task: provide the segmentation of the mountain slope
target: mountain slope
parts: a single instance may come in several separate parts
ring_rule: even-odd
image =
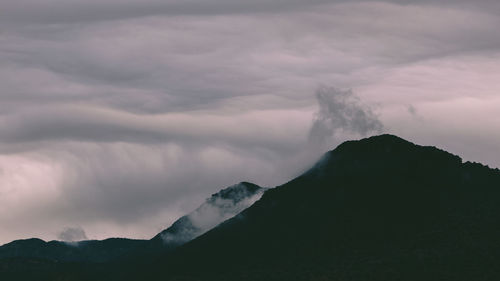
[[[214,194],[209,198],[199,207],[188,215],[182,217],[172,224],[172,226],[156,235],[151,241],[161,243],[171,246],[177,246],[185,243],[193,239],[211,229],[220,223],[236,215],[251,205],[260,198],[266,189],[254,184],[246,182],[242,182],[224,189]]]
[[[150,240],[136,240],[120,238],[112,238],[100,241],[96,240],[81,241],[69,243],[60,241],[52,241],[46,242],[37,238],[13,241],[0,247],[0,259],[13,258],[17,261],[22,258],[36,260],[45,259],[47,263],[54,262],[70,262],[74,263],[81,262],[101,263],[121,259],[129,259],[134,256],[143,256],[167,252],[189,241],[224,221],[234,216],[252,204],[261,197],[265,189],[254,184],[243,182],[224,189],[214,194],[193,212],[180,218],[169,227]]]
[[[500,269],[497,265],[500,256],[500,171],[475,163],[463,162],[459,157],[433,147],[422,147],[391,135],[382,135],[361,140],[346,142],[329,152],[309,171],[289,182],[265,192],[261,199],[237,215],[191,241],[170,251],[154,255],[135,255],[126,260],[90,266],[84,263],[70,264],[56,264],[32,259],[20,261],[11,259],[0,265],[0,270],[5,263],[9,268],[6,280],[250,280],[489,280],[500,280]],[[165,233],[184,233],[174,228],[157,236],[153,241],[161,242]],[[38,269],[26,273],[26,267]]]
[[[305,174],[281,186],[267,191],[261,199],[237,216],[181,247],[173,254],[159,259],[145,268],[134,268],[140,275],[130,275],[133,280],[163,276],[163,280],[500,280],[500,270],[497,265],[500,253],[500,172],[478,164],[462,162],[459,157],[433,147],[418,146],[392,135],[383,135],[357,141],[347,142],[325,155],[322,161]]]

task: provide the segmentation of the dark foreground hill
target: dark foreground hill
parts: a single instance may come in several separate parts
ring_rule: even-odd
[[[346,143],[327,153],[310,171],[283,185],[266,191],[260,200],[239,214],[193,240],[169,252],[154,256],[131,257],[126,261],[106,264],[96,267],[79,264],[52,268],[41,265],[51,279],[66,280],[309,280],[500,280],[500,171],[475,163],[463,162],[459,157],[433,147],[421,147],[389,134]],[[23,267],[22,262],[12,261],[13,266]]]
[[[228,187],[212,195],[194,211],[180,218],[169,227],[158,234],[150,240],[139,240],[120,238],[112,238],[104,240],[92,240],[73,242],[52,241],[46,242],[37,238],[13,241],[0,247],[0,281],[2,274],[22,274],[32,276],[47,274],[51,276],[58,276],[58,272],[72,272],[82,267],[85,275],[90,274],[95,267],[106,271],[108,266],[142,258],[151,258],[168,253],[177,247],[197,237],[222,222],[232,217],[251,205],[260,198],[266,189],[254,184],[246,182],[241,183]]]
[[[174,255],[165,256],[144,268],[136,268],[131,279],[180,280],[419,280],[500,280],[500,172],[478,164],[463,163],[459,157],[433,147],[418,146],[392,135],[383,135],[357,141],[346,142],[330,152],[313,168],[303,175],[277,188],[267,191],[261,199],[239,215],[178,249]]]

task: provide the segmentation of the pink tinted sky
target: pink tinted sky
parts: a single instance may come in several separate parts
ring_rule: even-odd
[[[438,146],[470,160],[500,168],[500,83],[498,77],[500,70],[500,5],[495,1],[309,1],[303,0],[264,1],[195,0],[189,1],[47,0],[20,0],[15,2],[0,0],[0,191],[0,244],[18,238],[37,237],[54,240],[68,227],[84,229],[88,238],[97,239],[113,236],[149,238],[179,216],[193,209],[214,191],[244,180],[267,186],[280,184],[304,170],[325,151],[350,138],[381,132],[394,133],[417,143]],[[321,145],[310,141],[311,129],[318,115],[317,89],[330,86],[352,90],[360,99],[357,109],[373,113],[370,117],[384,125],[383,130],[364,130],[355,124],[330,128]],[[333,122],[339,112],[327,112],[326,122]],[[335,103],[335,110],[343,111],[342,104]]]

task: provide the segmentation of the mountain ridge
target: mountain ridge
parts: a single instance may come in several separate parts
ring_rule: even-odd
[[[124,258],[131,255],[150,255],[169,251],[196,237],[215,225],[235,215],[259,198],[266,188],[247,182],[242,182],[223,189],[207,198],[196,210],[178,219],[169,227],[159,233],[149,240],[121,238],[109,238],[102,240],[87,240],[71,242],[53,240],[47,241],[37,238],[15,240],[0,246],[0,258],[22,258],[45,259],[58,262],[95,262],[102,263]],[[197,214],[198,219],[206,219],[206,214],[203,218],[204,212],[222,212],[223,216],[213,216],[209,217],[211,224],[205,227],[198,227],[190,221],[190,216]],[[182,239],[171,239],[167,241],[163,236],[167,234],[173,235],[183,233]],[[218,199],[225,200],[226,205],[216,204]],[[249,202],[242,202],[248,198]],[[207,206],[212,208],[207,210]]]
[[[356,141],[349,141],[326,153],[319,163],[303,174],[277,187],[266,190],[260,199],[237,215],[171,251],[148,257],[137,257],[89,271],[87,267],[63,267],[56,276],[68,280],[101,280],[343,280],[500,280],[500,270],[496,265],[500,257],[500,171],[477,163],[465,162],[458,156],[434,147],[417,145],[392,135],[380,135]]]
[[[477,257],[478,261],[486,261],[482,251],[500,231],[492,222],[500,221],[500,216],[488,217],[482,214],[500,213],[500,175],[499,170],[468,162],[463,163],[460,157],[434,147],[416,145],[393,135],[381,135],[357,141],[345,142],[327,154],[327,162],[282,185],[267,191],[261,199],[238,215],[179,248],[175,255],[162,257],[150,268],[152,276],[168,276],[165,280],[185,279],[190,280],[312,280],[310,275],[342,280],[428,280],[434,274],[446,280],[481,280],[479,272],[496,273],[478,262],[470,263],[474,270],[463,272],[452,269],[470,256]],[[364,265],[364,259],[379,261],[380,266]],[[463,242],[463,237],[474,236],[478,241]],[[492,253],[500,258],[500,245],[497,246]],[[463,254],[461,246],[469,250],[467,255]],[[428,271],[421,271],[421,263],[427,267]],[[449,241],[443,238],[443,233],[450,236]],[[286,267],[290,272],[278,270]]]

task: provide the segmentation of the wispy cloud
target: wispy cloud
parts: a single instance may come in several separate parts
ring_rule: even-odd
[[[80,227],[68,227],[61,231],[58,236],[58,239],[65,242],[75,242],[84,240],[88,239],[84,230]]]
[[[178,220],[170,229],[161,234],[161,237],[166,244],[181,244],[187,242],[208,231],[223,222],[235,216],[245,209],[249,207],[258,200],[260,199],[266,189],[246,183],[240,183],[222,190],[205,201],[202,205],[192,212]]]
[[[437,145],[498,167],[498,156],[491,151],[500,151],[500,125],[495,117],[500,106],[498,75],[500,69],[499,4],[494,1],[416,1],[358,1],[288,0],[268,1],[198,0],[188,1],[166,0],[125,1],[113,0],[0,0],[0,219],[0,243],[16,238],[36,236],[49,240],[55,238],[63,225],[80,225],[91,239],[118,236],[149,238],[183,214],[195,208],[210,194],[235,182],[246,180],[268,186],[278,185],[303,171],[323,153],[345,139],[384,130],[426,144]],[[415,118],[408,114],[407,104],[412,104],[423,118]],[[333,85],[353,92],[324,88],[314,95],[318,85]]]
[[[340,134],[351,133],[361,136],[365,136],[370,133],[381,133],[384,127],[382,123],[375,114],[370,107],[362,103],[360,99],[350,90],[343,90],[332,87],[322,86],[316,92],[316,97],[319,108],[309,134],[309,140],[315,144],[323,145],[327,139],[337,136]]]

